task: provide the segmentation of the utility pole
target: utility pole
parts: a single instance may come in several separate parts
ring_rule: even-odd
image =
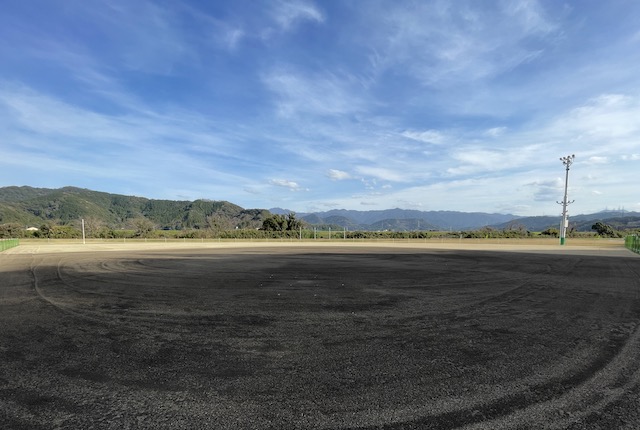
[[[556,202],[563,205],[562,219],[560,227],[560,245],[565,245],[566,232],[568,225],[568,219],[567,206],[575,201],[568,201],[568,177],[570,168],[576,156],[572,154],[572,155],[560,158],[560,160],[566,168],[565,184],[564,193],[564,198],[562,202]]]

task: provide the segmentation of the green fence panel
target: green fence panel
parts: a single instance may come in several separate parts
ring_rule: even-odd
[[[634,236],[627,236],[625,239],[625,246],[632,251],[636,253],[640,253],[640,236],[636,235],[632,235]]]
[[[1,252],[5,250],[19,245],[19,240],[17,239],[0,239],[0,252]]]

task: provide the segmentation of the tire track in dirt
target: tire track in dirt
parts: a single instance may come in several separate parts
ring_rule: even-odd
[[[463,313],[467,315],[479,314],[490,308],[494,308],[503,304],[529,296],[542,289],[545,288],[545,284],[533,285],[532,275],[528,274],[522,275],[513,275],[489,276],[483,273],[480,279],[470,281],[466,280],[453,282],[439,282],[436,284],[429,284],[428,287],[445,288],[455,287],[459,285],[470,286],[480,286],[484,285],[491,286],[493,290],[498,285],[506,284],[511,286],[494,293],[475,300],[464,302],[457,306],[449,307],[446,312],[437,314],[438,316],[453,318],[458,314]],[[407,322],[419,320],[426,318],[433,318],[433,315],[421,313],[421,314],[402,317],[398,321],[403,322]],[[544,263],[544,269],[541,273],[547,275],[553,272],[552,264]]]
[[[640,361],[638,357],[640,350],[640,329],[636,329],[630,337],[620,347],[617,353],[602,363],[596,362],[575,377],[572,386],[563,390],[561,394],[539,401],[501,417],[465,427],[470,430],[483,429],[539,428],[556,429],[564,429],[579,420],[585,419],[603,409],[637,387],[640,382]],[[549,411],[557,411],[553,417],[549,417]]]
[[[61,257],[51,262],[40,256],[37,261],[35,253],[31,259],[30,269],[34,290],[39,298],[63,313],[86,321],[113,326],[120,325],[133,316],[123,315],[118,308],[114,312],[100,311],[90,307],[82,308],[83,301],[85,305],[91,302],[91,297],[100,296],[104,298],[113,298],[120,301],[124,297],[118,294],[101,292],[94,289],[78,288],[76,284],[64,276],[62,268],[66,262]],[[43,282],[51,283],[61,297],[55,297],[46,293]],[[157,316],[138,317],[137,321],[157,321]],[[76,297],[65,295],[69,290],[76,294]],[[94,280],[101,280],[101,276],[93,276]],[[83,282],[88,278],[78,277]],[[78,261],[78,257],[74,255],[74,261]],[[94,257],[87,257],[91,262]],[[123,285],[130,285],[130,283],[123,283]],[[45,261],[47,266],[43,268]]]
[[[220,314],[216,310],[193,312],[178,312],[174,310],[167,312],[158,311],[155,307],[159,304],[169,306],[177,293],[168,293],[165,287],[160,288],[161,297],[139,292],[140,288],[147,287],[153,289],[167,280],[162,273],[158,274],[153,266],[141,264],[142,259],[122,259],[102,261],[98,264],[103,271],[92,270],[90,266],[74,271],[81,274],[77,276],[70,276],[63,268],[69,262],[61,257],[43,269],[42,264],[45,258],[40,258],[38,264],[33,256],[30,269],[35,290],[38,297],[60,311],[71,316],[96,323],[134,327],[142,323],[146,323],[168,327],[200,325],[207,323],[214,323],[220,325],[236,322],[233,316]],[[42,284],[43,277],[54,286],[58,297],[47,294]],[[73,265],[81,267],[84,259],[72,256]],[[144,305],[126,305],[128,300],[142,301]],[[165,272],[176,276],[175,268],[170,268]],[[95,261],[95,256],[85,258],[90,263]],[[132,277],[128,275],[135,271],[138,276]],[[125,287],[118,292],[115,287]],[[127,293],[128,288],[136,293]],[[195,287],[188,287],[192,292]],[[240,315],[235,318],[243,319]],[[91,286],[86,285],[89,280]],[[45,268],[47,272],[41,273]]]
[[[466,407],[436,414],[425,414],[422,418],[376,426],[358,428],[391,430],[425,428],[450,429],[462,428],[470,430],[494,430],[518,428],[545,429],[564,429],[581,420],[586,420],[640,386],[640,324],[636,323],[636,328],[625,340],[610,341],[607,351],[576,372],[566,377],[554,377],[542,383],[530,385],[525,389],[506,393],[502,396],[488,401],[469,399]],[[526,284],[482,302],[486,306],[498,305],[496,299],[516,300],[530,294],[514,295],[510,294],[527,286]],[[637,280],[636,297],[640,294],[640,276],[629,262],[625,262],[628,270],[634,274]],[[571,273],[578,266],[582,259],[577,259],[567,273]],[[635,309],[634,314],[640,319],[640,309]]]
[[[77,310],[72,306],[53,299],[46,295],[42,289],[40,283],[40,279],[38,275],[38,269],[42,261],[37,264],[35,253],[32,257],[30,265],[30,272],[32,276],[34,290],[39,298],[63,313],[96,323],[102,323],[113,324],[112,322],[104,321],[93,317],[83,312]]]
[[[478,301],[461,307],[456,309],[457,312],[466,311],[471,314],[477,313],[481,313],[488,308],[493,308],[503,304],[530,296],[542,289],[546,288],[546,284],[541,282],[535,282],[539,285],[534,285],[534,280],[530,274],[510,278],[510,277],[503,278],[499,281],[525,281],[512,288]],[[564,273],[571,274],[583,259],[578,257],[570,260],[571,264],[567,265],[563,261],[562,266]],[[536,276],[545,275],[551,275],[554,271],[554,267],[549,263],[544,263],[544,271],[536,274]],[[486,282],[496,282],[496,280],[490,280]],[[556,262],[556,266],[562,263]]]

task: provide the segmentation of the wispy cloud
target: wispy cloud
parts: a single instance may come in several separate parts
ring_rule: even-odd
[[[128,2],[124,1],[116,1],[103,6],[90,5],[81,3],[76,4],[78,16],[82,16],[86,20],[90,20],[99,34],[105,35],[108,39],[102,41],[108,48],[116,44],[122,49],[114,50],[107,50],[99,55],[111,57],[117,67],[122,67],[132,70],[165,75],[173,73],[177,64],[184,61],[193,60],[195,53],[190,45],[185,39],[183,28],[182,16],[169,8],[151,1]]]
[[[436,130],[426,130],[422,131],[408,130],[401,133],[404,137],[429,144],[439,145],[447,141],[447,137],[443,132]]]
[[[166,115],[149,112],[132,112],[114,115],[95,112],[72,105],[25,87],[2,83],[0,94],[0,129],[7,140],[11,138],[13,157],[26,168],[57,169],[61,179],[66,171],[89,177],[106,177],[114,174],[114,169],[118,170],[118,177],[140,180],[154,176],[155,169],[162,169],[166,172],[181,172],[183,179],[215,177],[217,184],[240,184],[246,181],[241,174],[231,173],[227,168],[233,169],[233,163],[244,163],[241,147],[228,141],[223,133],[217,137],[211,133],[213,125],[203,118],[176,112]],[[231,165],[220,168],[219,163],[208,164],[207,159],[223,157]],[[43,156],[48,157],[49,163],[43,162]]]
[[[308,191],[308,189],[302,187],[296,182],[284,179],[273,179],[268,182],[272,185],[289,189],[291,191]]]
[[[620,139],[634,135],[640,130],[640,125],[636,119],[640,116],[640,98],[622,94],[603,94],[589,100],[581,106],[574,108],[567,114],[561,117],[555,122],[554,127],[559,131],[573,134],[575,138],[585,140],[608,139]]]
[[[340,76],[328,73],[309,75],[287,69],[278,69],[267,74],[262,78],[268,89],[274,93],[279,114],[285,117],[292,117],[299,114],[310,114],[324,116],[330,116],[350,114],[365,110],[364,100],[357,95],[357,88],[353,87],[358,84],[347,76]]]
[[[9,3],[0,17],[0,132],[0,179],[9,185],[16,181],[42,186],[59,183],[160,197],[194,195],[236,201],[243,206],[269,207],[276,203],[300,210],[329,206],[410,207],[480,210],[514,210],[557,213],[564,175],[557,157],[576,153],[569,186],[576,209],[635,204],[628,199],[635,193],[640,149],[640,73],[634,52],[638,52],[637,5],[590,4],[582,8],[532,0],[479,3],[472,0],[420,2],[369,2],[365,8],[350,2],[277,1],[271,2],[170,2],[117,0],[99,4],[76,2],[66,9],[44,3],[36,9]]]
[[[381,180],[395,182],[404,182],[408,179],[399,172],[389,169],[383,167],[365,166],[356,166],[356,170],[361,174]]]
[[[557,179],[542,181],[538,181],[531,183],[525,185],[532,188],[532,193],[534,201],[557,201],[560,194],[563,186],[563,181],[559,178],[555,178]]]
[[[371,51],[384,54],[377,55],[376,67],[407,71],[425,85],[448,84],[464,79],[474,81],[508,71],[539,56],[542,52],[535,42],[550,36],[559,28],[536,2],[523,0],[518,2],[492,3],[476,9],[470,2],[455,3],[435,2],[401,5],[386,12],[375,15],[378,19],[370,27],[377,33],[370,39],[378,48]]]
[[[330,179],[339,181],[344,180],[351,179],[351,175],[347,172],[346,172],[339,170],[333,169],[329,169],[327,173],[327,175]]]
[[[586,162],[588,164],[605,164],[609,162],[608,157],[604,156],[590,156]]]
[[[271,3],[271,13],[274,20],[282,29],[287,30],[293,27],[300,22],[308,21],[322,23],[325,19],[324,15],[316,5],[309,1],[295,0],[277,0]]]
[[[508,127],[494,127],[485,131],[484,134],[487,136],[495,138],[502,136],[506,131]]]

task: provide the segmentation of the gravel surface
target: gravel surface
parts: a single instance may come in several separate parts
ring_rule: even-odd
[[[640,426],[640,257],[615,245],[572,246],[487,244],[483,245],[437,244],[211,244],[175,246],[140,244],[24,245],[0,253],[0,429],[195,429],[199,428],[252,429],[636,429]]]

